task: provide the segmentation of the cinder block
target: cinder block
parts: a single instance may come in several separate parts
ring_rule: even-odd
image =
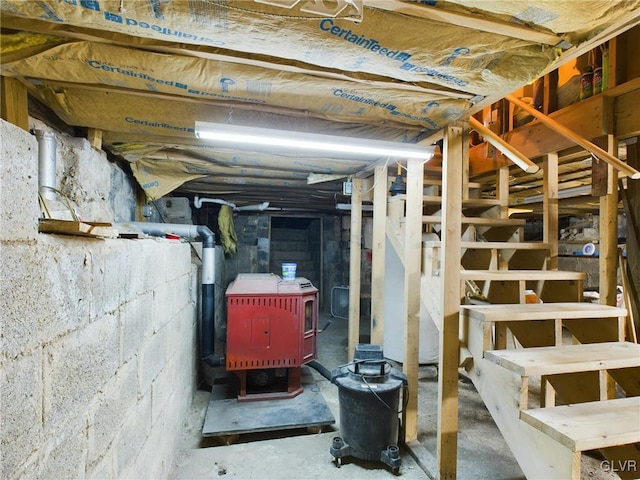
[[[87,466],[86,471],[86,478],[91,479],[100,480],[116,478],[115,469],[116,462],[115,447],[112,446],[98,462],[92,465]]]
[[[25,461],[37,448],[43,438],[42,411],[42,352],[38,349],[31,355],[19,357],[15,360],[8,363],[4,369],[0,369],[0,429],[0,455],[1,463],[0,478],[14,478],[16,473],[23,465]]]
[[[130,410],[120,431],[116,443],[116,470],[118,478],[124,478],[123,472],[127,470],[135,460],[140,450],[140,446],[144,443],[151,429],[151,395],[146,395],[141,397],[135,406]],[[166,437],[156,445],[157,448],[167,441]],[[155,453],[154,456],[155,461],[159,460]],[[147,475],[142,476],[146,478],[154,478]],[[165,432],[169,438],[170,432]]]
[[[257,245],[253,246],[249,246],[239,245],[238,250],[236,255],[238,264],[238,273],[251,273],[256,272],[257,264]]]
[[[89,320],[90,289],[89,268],[84,265],[88,255],[80,241],[66,237],[42,235],[37,243],[31,244],[14,243],[2,246],[0,262],[3,280],[0,284],[0,309],[3,313],[4,325],[3,346],[0,355],[4,354],[9,358],[14,358],[21,353],[28,353],[42,343],[50,341],[60,335],[86,324]]]
[[[154,333],[159,331],[171,320],[174,306],[173,305],[173,296],[175,293],[169,284],[166,283],[159,286],[153,291],[153,300],[151,320],[152,324],[152,329]]]
[[[38,193],[38,153],[37,141],[34,136],[14,125],[1,119],[0,124],[0,189],[2,201],[0,201],[0,241],[33,241],[38,235],[37,230],[39,214]]]
[[[173,395],[182,382],[182,379],[174,375],[176,362],[172,361],[159,373],[152,383],[151,389],[152,421],[155,424],[158,420],[162,412],[167,408],[172,408],[168,404],[169,400]]]
[[[113,210],[114,216],[114,221],[120,223],[134,221],[136,214],[136,188],[130,177],[114,164],[110,163],[111,169],[111,187],[109,191],[109,202]]]
[[[143,289],[137,293],[154,290],[157,286],[165,283],[166,271],[164,243],[155,239],[148,239],[144,240],[136,240],[137,245],[141,246],[141,254],[136,260],[136,275],[140,274],[142,278],[141,281]]]
[[[86,241],[80,238],[66,236],[49,236],[43,235],[39,242],[42,247],[43,260],[42,273],[54,294],[55,309],[63,312],[71,321],[70,328],[88,323],[90,314],[91,278],[91,269],[89,265],[91,253]]]
[[[46,434],[67,421],[71,415],[86,415],[88,404],[115,372],[118,366],[119,348],[118,318],[114,315],[107,315],[82,329],[71,333],[45,347],[44,352],[44,425]]]
[[[6,477],[1,477],[4,478],[27,479],[34,479],[38,477],[37,469],[38,467],[38,456],[37,451],[28,458],[24,459],[23,458],[24,462],[21,467],[10,476]]]
[[[150,433],[139,452],[137,460],[130,467],[124,476],[128,478],[168,478],[172,468],[173,460],[177,452],[178,442],[182,434],[182,427],[186,412],[184,405],[184,398],[176,394],[170,401],[171,408],[165,410],[154,424]]]
[[[153,292],[147,292],[121,306],[120,311],[121,341],[121,362],[127,362],[141,347],[146,339],[152,335],[153,331]]]
[[[153,330],[158,331],[169,322],[173,320],[175,314],[180,311],[186,306],[197,302],[199,291],[192,290],[192,277],[187,274],[174,279],[172,281],[158,287],[154,292],[153,311],[152,315],[153,321]]]
[[[37,477],[45,479],[65,479],[80,478],[84,477],[86,467],[87,445],[86,424],[82,421],[78,421],[70,424],[63,430],[50,437],[48,443],[41,448]]]
[[[135,264],[127,254],[126,243],[115,239],[106,239],[95,253],[92,268],[92,291],[93,295],[91,309],[91,317],[95,318],[116,311],[121,304],[125,303],[129,286],[129,273]]]
[[[114,222],[114,214],[108,200],[111,189],[111,169],[115,168],[106,160],[106,155],[103,151],[99,151],[92,148],[87,140],[83,138],[74,138],[63,135],[58,135],[58,157],[65,167],[65,179],[63,192],[77,205],[82,218],[92,221],[101,222]]]
[[[197,370],[197,363],[196,358],[198,354],[197,340],[198,324],[197,313],[194,306],[188,306],[176,315],[176,321],[169,325],[170,329],[167,348],[169,352],[176,352],[168,358],[173,364],[174,375],[183,378],[189,378],[193,377]]]
[[[168,243],[163,244],[164,250],[163,256],[166,261],[166,275],[165,279],[169,281],[189,273],[191,263],[191,252],[189,243],[168,242]]]
[[[137,365],[135,358],[120,367],[116,373],[103,388],[100,394],[95,397],[89,416],[88,441],[88,464],[99,463],[98,460],[107,455],[110,445],[114,439],[128,414],[134,407],[137,401]]]
[[[146,395],[153,381],[158,374],[165,366],[167,356],[166,347],[167,328],[163,328],[148,339],[142,347],[138,356],[138,392],[142,395]]]

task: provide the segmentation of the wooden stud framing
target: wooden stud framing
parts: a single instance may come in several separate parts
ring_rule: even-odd
[[[404,307],[403,311],[405,343],[403,370],[408,380],[408,400],[403,411],[403,419],[405,442],[409,442],[417,439],[418,427],[418,378],[419,356],[420,302],[421,280],[422,226],[424,166],[421,160],[415,159],[408,159],[407,165],[406,221],[405,226],[404,263]]]
[[[547,266],[548,269],[557,269],[558,263],[558,218],[559,214],[558,183],[558,153],[554,152],[545,156],[544,161],[543,172],[543,243],[549,244],[549,262]]]
[[[88,130],[87,138],[92,147],[98,150],[102,149],[102,129],[90,128]]]
[[[628,215],[627,220],[627,231],[626,235],[627,241],[627,266],[629,285],[629,296],[636,301],[630,303],[627,307],[632,309],[636,332],[640,332],[640,234],[638,233],[640,230],[640,182],[629,182],[628,180],[626,197],[629,204],[629,212],[635,212],[635,215]],[[640,149],[637,143],[627,144],[627,161],[633,166],[640,169]]]
[[[375,167],[374,177],[373,222],[371,300],[371,344],[383,345],[384,321],[384,288],[385,266],[385,246],[386,238],[385,231],[386,227],[387,193],[387,169],[385,165]]]
[[[25,86],[14,78],[1,76],[1,89],[0,93],[1,97],[1,117],[5,120],[27,131],[29,130],[28,105],[27,91]]]
[[[456,479],[458,415],[458,377],[459,355],[459,314],[461,294],[460,264],[461,240],[462,229],[461,224],[462,200],[461,196],[462,178],[463,129],[456,124],[445,129],[443,158],[442,227],[441,235],[442,257],[441,273],[442,281],[442,327],[440,332],[439,357],[437,442],[438,469],[440,480]]]
[[[617,173],[610,164],[608,172],[608,194],[600,198],[600,218],[599,229],[600,233],[599,268],[599,285],[600,303],[608,305],[615,306],[617,297],[617,262],[618,198]],[[608,135],[606,139],[608,152],[613,152],[617,151],[617,142],[613,135]]]
[[[542,111],[547,115],[557,110],[557,96],[558,74],[558,70],[555,70],[544,76],[544,83],[543,88],[544,92],[543,97],[543,107]]]
[[[362,193],[363,183],[361,178],[353,178],[351,201],[350,247],[349,301],[348,354],[348,360],[352,359],[355,351],[355,348],[359,342],[360,318],[361,254],[362,208]]]

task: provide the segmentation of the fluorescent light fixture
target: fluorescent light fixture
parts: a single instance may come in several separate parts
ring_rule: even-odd
[[[195,125],[195,133],[197,138],[211,140],[220,146],[246,150],[267,150],[274,153],[283,152],[307,152],[321,154],[335,158],[347,157],[352,158],[378,158],[385,157],[410,158],[429,160],[434,156],[434,146],[337,136],[307,133],[203,122],[197,121]]]

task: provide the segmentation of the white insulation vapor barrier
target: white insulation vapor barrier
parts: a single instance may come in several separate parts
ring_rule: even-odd
[[[416,88],[409,89],[389,83],[383,87],[364,83],[329,78],[235,63],[177,55],[162,54],[88,42],[74,42],[50,47],[42,52],[2,64],[2,74],[6,76],[32,77],[53,81],[92,85],[99,85],[187,97],[200,100],[239,102],[264,106],[292,109],[300,109],[300,98],[304,98],[304,108],[317,117],[352,122],[387,124],[400,123],[426,127],[432,130],[440,129],[450,120],[457,117],[470,106],[468,100],[453,97],[445,91],[426,91]],[[11,35],[2,35],[3,40]]]
[[[260,54],[347,72],[361,72],[408,82],[427,83],[476,95],[489,95],[498,84],[513,83],[514,90],[531,79],[555,58],[555,50],[527,41],[376,9],[365,7],[361,22],[355,23],[348,19],[317,16],[301,10],[302,1],[292,10],[245,0],[224,2],[205,0],[104,0],[60,2],[56,0],[25,1],[21,0],[2,0],[1,13],[20,18],[49,22],[52,33],[67,26],[74,26],[124,34],[136,37],[217,48],[252,54]],[[518,4],[524,9],[539,2],[503,2]],[[561,2],[577,4],[576,10],[585,8],[579,2]]]

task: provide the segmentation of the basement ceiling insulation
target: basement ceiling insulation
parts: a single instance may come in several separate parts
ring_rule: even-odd
[[[403,142],[420,142],[454,121],[465,118],[579,54],[638,23],[640,1],[550,1],[254,0],[2,0],[2,75],[17,78],[26,85],[31,96],[43,103],[68,125],[103,130],[103,148],[130,163],[134,175],[150,199],[183,194],[213,195],[240,205],[268,200],[272,208],[302,208],[333,212],[342,190],[342,179],[307,185],[308,174],[361,175],[387,159],[354,161],[337,158],[293,156],[221,149],[194,137],[195,121],[200,121]]]

